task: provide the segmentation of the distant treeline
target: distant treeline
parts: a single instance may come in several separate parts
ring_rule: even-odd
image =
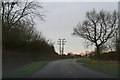
[[[110,51],[112,52],[107,52],[100,55],[100,58],[103,60],[118,60],[118,53],[114,52],[116,51]]]
[[[103,60],[117,60],[115,61],[119,60],[118,56],[119,58],[119,53],[118,53],[115,51],[111,51],[109,52],[104,52],[99,55],[99,57],[96,57],[95,52],[91,52],[87,55],[84,56],[87,57],[88,57],[92,59]]]

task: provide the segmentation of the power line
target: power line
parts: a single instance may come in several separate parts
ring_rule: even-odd
[[[59,50],[59,54],[62,55],[64,54],[64,46],[66,41],[64,40],[66,39],[60,39],[58,40]]]

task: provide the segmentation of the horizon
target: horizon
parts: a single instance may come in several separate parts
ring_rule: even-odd
[[[65,49],[64,53],[67,53],[72,52],[76,54],[77,53],[81,53],[87,51],[93,51],[95,47],[93,46],[87,48],[83,38],[78,37],[74,36],[71,35],[73,31],[73,28],[80,22],[81,22],[86,19],[85,16],[87,11],[90,11],[94,9],[97,11],[103,10],[111,12],[118,9],[118,3],[116,2],[85,2],[43,2],[42,5],[44,9],[46,17],[45,16],[46,21],[44,22],[36,21],[37,24],[36,25],[37,27],[36,28],[37,30],[42,32],[42,33],[46,38],[52,40],[50,41],[55,42],[54,46],[57,53],[59,53],[59,45],[57,45],[57,42],[59,38],[66,38]]]

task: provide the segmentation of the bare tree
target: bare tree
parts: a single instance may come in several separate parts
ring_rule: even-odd
[[[97,12],[94,10],[91,11],[86,13],[86,20],[82,22],[84,23],[81,24],[79,23],[76,28],[73,29],[74,33],[73,31],[73,35],[83,38],[95,45],[96,47],[97,56],[99,56],[100,52],[100,47],[110,39],[115,36],[116,30],[117,32],[117,27],[118,23],[117,22],[118,20],[117,11],[111,12],[113,13],[107,12],[106,12],[102,10],[99,12]]]
[[[106,51],[117,51],[117,43],[115,38],[113,38],[109,40],[103,45],[106,47]],[[105,49],[104,47],[103,49]]]
[[[33,31],[34,23],[34,19],[35,17],[40,19],[43,20],[43,19],[45,15],[44,15],[42,10],[39,10],[43,8],[41,5],[41,3],[27,0],[24,1],[20,0],[22,1],[16,0],[18,1],[14,0],[7,0],[9,1],[3,0],[1,4],[2,21],[3,39],[3,42],[7,40],[9,36],[10,32],[13,32],[10,30],[17,30],[21,31],[18,29],[22,29],[29,30],[28,33],[26,30],[26,34],[29,33],[27,34],[32,35]],[[24,29],[27,28],[28,28],[29,27],[29,29]],[[25,35],[24,35],[25,37],[27,36]],[[16,34],[19,32],[15,33]],[[28,24],[28,27],[27,26]]]
[[[33,17],[37,17],[36,16],[42,20],[43,20],[44,14],[43,16],[43,11],[42,13],[39,9],[43,8],[42,7],[40,3],[39,2],[35,2],[33,1],[29,2],[28,0],[19,2],[20,1],[11,0],[8,2],[4,0],[3,2],[2,0],[2,6],[1,10],[2,16],[2,24],[3,28],[4,28],[9,32],[11,28],[15,27],[17,23],[21,20],[25,20],[29,19],[29,20],[33,21]]]

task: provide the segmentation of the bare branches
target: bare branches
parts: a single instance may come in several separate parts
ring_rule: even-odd
[[[39,10],[37,10],[42,8],[42,7],[40,3],[38,2],[27,2],[29,1],[23,2],[13,2],[15,1],[11,2],[7,2],[6,1],[2,2],[2,11],[1,9],[2,15],[2,19],[3,23],[2,21],[3,27],[7,27],[8,32],[10,29],[11,28],[15,26],[17,22],[18,22],[22,19],[25,20],[26,18],[29,19],[33,19],[33,17],[36,17],[42,20],[43,20],[43,17],[46,16],[42,14],[44,13]],[[3,24],[6,23],[8,24]]]
[[[117,30],[117,25],[118,25],[117,21],[118,23],[118,18],[117,11],[115,11],[112,13],[106,12],[102,10],[100,12],[96,12],[94,9],[93,11],[89,12],[86,13],[86,20],[81,24],[83,25],[78,24],[76,28],[73,29],[74,33],[73,31],[73,35],[75,35],[83,38],[95,44],[95,45],[98,49],[102,44],[106,43],[109,39],[113,38]]]

